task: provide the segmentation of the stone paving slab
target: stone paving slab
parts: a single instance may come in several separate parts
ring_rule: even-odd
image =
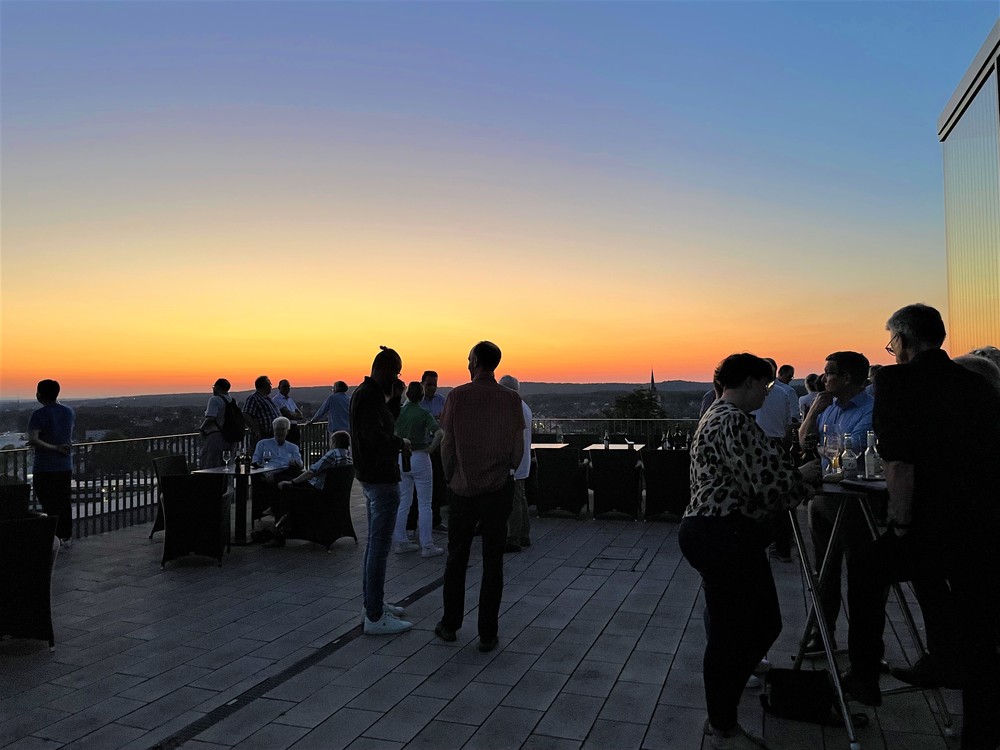
[[[163,534],[148,541],[148,525],[85,538],[60,554],[53,580],[55,651],[41,641],[0,641],[0,748],[148,749],[174,737],[171,747],[216,749],[457,748],[468,749],[701,748],[704,713],[701,670],[704,636],[700,579],[681,557],[673,524],[532,518],[532,546],[505,558],[505,586],[498,651],[479,654],[475,628],[480,569],[476,544],[468,577],[466,621],[455,643],[441,643],[432,633],[441,612],[440,580],[445,559],[390,554],[385,597],[394,603],[421,591],[425,594],[406,605],[415,630],[395,637],[359,636],[362,544],[340,539],[329,553],[317,545],[292,540],[285,548],[234,547],[221,566],[192,557],[159,568]],[[860,733],[865,750],[940,750],[956,744],[944,738],[929,695],[920,692],[889,696]],[[756,689],[746,690],[739,718],[750,731],[765,735],[776,750],[847,749],[845,730],[781,720],[763,714]],[[772,563],[786,626],[769,657],[776,665],[789,665],[805,622],[804,588],[798,565]],[[364,506],[356,488],[351,509],[360,538],[364,538]],[[913,649],[886,636],[888,657],[901,660]],[[949,710],[960,711],[959,693],[944,691]],[[890,625],[902,631],[897,609],[890,607]]]

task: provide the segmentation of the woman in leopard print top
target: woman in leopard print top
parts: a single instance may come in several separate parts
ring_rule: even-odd
[[[688,561],[702,575],[706,602],[705,620],[708,639],[703,664],[708,720],[705,726],[708,748],[766,748],[764,741],[747,735],[737,722],[737,708],[746,682],[781,631],[781,615],[767,554],[773,514],[791,509],[813,493],[793,461],[768,439],[749,413],[761,407],[774,374],[769,362],[747,353],[728,356],[716,369],[715,378],[722,388],[722,395],[702,417],[691,447],[691,500],[678,531],[681,550]],[[808,481],[819,481],[819,467],[808,466]]]

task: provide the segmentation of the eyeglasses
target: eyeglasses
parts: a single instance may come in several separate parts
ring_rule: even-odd
[[[767,383],[766,387],[766,391],[769,392],[772,390],[775,381],[771,381]]]
[[[893,342],[897,339],[899,334],[895,333],[890,339],[888,343],[885,347],[886,352],[891,355],[895,357],[896,352],[893,346]]]

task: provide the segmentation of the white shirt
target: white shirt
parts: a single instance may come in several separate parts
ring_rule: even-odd
[[[528,479],[530,472],[532,424],[532,412],[526,403],[522,399],[522,412],[525,424],[525,428],[523,432],[524,446],[524,453],[520,463],[514,471],[514,476],[515,480],[519,480]]]
[[[280,446],[275,438],[266,438],[257,442],[253,457],[253,462],[259,465],[263,465],[263,452],[268,449],[271,453],[271,457],[267,464],[268,468],[283,469],[293,465],[303,466],[300,450],[297,445],[286,440]]]
[[[294,401],[290,396],[284,396],[279,391],[271,395],[272,402],[278,407],[280,413],[281,409],[287,409],[290,413],[294,413],[298,411],[298,407]]]
[[[760,409],[752,413],[758,424],[768,437],[782,439],[786,437],[788,427],[792,422],[793,414],[798,415],[798,397],[793,388],[779,381],[775,380]]]

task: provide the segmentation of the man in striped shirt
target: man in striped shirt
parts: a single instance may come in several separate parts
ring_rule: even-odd
[[[468,358],[471,382],[454,389],[446,399],[440,425],[445,433],[441,447],[442,461],[450,499],[448,555],[443,586],[444,612],[434,631],[441,640],[454,641],[463,621],[466,571],[476,527],[482,525],[482,578],[479,601],[478,631],[480,652],[492,651],[498,644],[498,617],[503,587],[503,551],[506,539],[506,523],[511,511],[514,486],[513,474],[525,450],[521,432],[525,427],[519,394],[496,383],[495,370],[501,359],[501,351],[493,342],[481,341],[472,348]]]

